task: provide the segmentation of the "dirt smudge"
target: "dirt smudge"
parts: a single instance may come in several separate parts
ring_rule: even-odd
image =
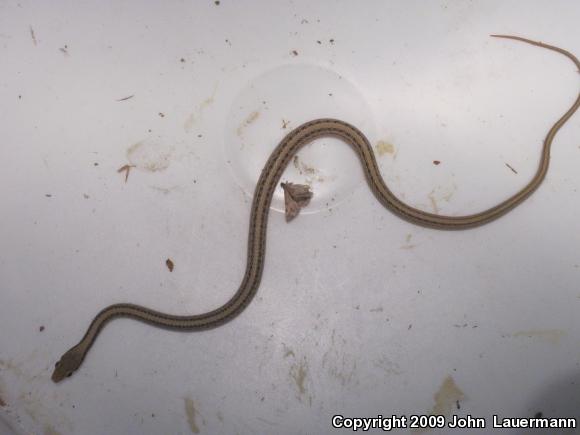
[[[461,400],[465,399],[465,395],[462,391],[456,384],[452,377],[448,375],[443,382],[433,397],[435,402],[433,407],[429,413],[429,415],[441,415],[447,417],[452,413],[454,406],[456,408]],[[431,428],[420,428],[412,431],[415,433],[420,433],[429,431]]]
[[[148,138],[134,144],[127,149],[126,154],[131,166],[150,172],[155,172],[162,171],[168,168],[171,162],[172,151],[170,147],[162,142],[159,138]],[[125,165],[122,169],[130,165]]]
[[[556,329],[550,330],[537,330],[519,331],[512,334],[512,337],[521,337],[533,339],[540,341],[547,342],[553,344],[559,344],[561,339],[566,335],[566,331]]]
[[[346,339],[342,337],[336,338],[336,331],[333,329],[331,339],[331,344],[328,350],[324,354],[322,360],[322,366],[327,369],[329,375],[338,380],[343,387],[353,382],[358,383],[355,375],[356,373],[357,363],[356,358],[352,355],[341,351],[338,346],[343,347],[347,344]]]
[[[196,434],[200,433],[200,430],[197,424],[196,419],[197,411],[195,407],[194,401],[190,398],[185,398],[184,401],[185,409],[189,426],[191,431]]]
[[[211,95],[199,104],[195,112],[191,113],[187,118],[184,123],[183,127],[186,132],[190,132],[198,119],[202,119],[201,118],[205,109],[214,103],[218,84],[216,83],[213,90]]]
[[[376,143],[375,148],[377,155],[381,157],[387,154],[394,155],[395,157],[396,153],[394,145],[388,142],[381,140]]]
[[[398,364],[392,361],[385,356],[382,356],[374,362],[375,367],[382,369],[387,375],[401,375],[403,372]]]
[[[294,381],[297,387],[299,392],[299,396],[303,396],[306,392],[305,381],[307,377],[308,373],[308,364],[305,358],[298,363],[291,364],[290,372],[290,376]]]
[[[434,214],[439,214],[440,211],[439,206],[439,201],[449,202],[453,196],[457,188],[454,182],[452,186],[446,189],[437,187],[439,188],[432,189],[428,196],[428,198],[430,201]]]
[[[434,395],[435,404],[431,411],[430,415],[442,415],[449,416],[456,402],[463,400],[466,397],[460,388],[456,384],[452,376],[447,376],[441,385],[439,389]]]
[[[400,245],[400,249],[412,249],[416,247],[418,245],[410,243],[412,238],[412,234],[408,233],[410,234],[407,234],[405,240],[405,244],[401,246]]]
[[[44,435],[61,435],[61,433],[53,428],[52,426],[48,425],[44,427]]]
[[[260,115],[260,111],[252,111],[246,118],[239,126],[236,131],[237,135],[242,138],[244,129],[246,128],[258,119]]]
[[[295,357],[295,355],[294,351],[290,348],[288,346],[284,345],[284,358],[286,358],[290,356]]]

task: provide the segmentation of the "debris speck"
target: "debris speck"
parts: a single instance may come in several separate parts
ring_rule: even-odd
[[[165,263],[169,271],[172,272],[174,269],[174,264],[172,260],[168,258]]]
[[[433,160],[433,164],[435,165],[439,165],[441,162],[438,160]]]
[[[518,174],[518,173],[512,166],[507,163],[504,164],[513,172],[513,173]]]
[[[30,33],[33,43],[36,47],[37,44],[37,41],[34,30],[33,30],[32,26],[29,26]]]
[[[119,102],[128,100],[134,97],[134,94],[132,95],[118,99],[115,101]]]
[[[130,169],[136,166],[134,165],[126,164],[117,170],[118,173],[125,172],[125,183],[127,182],[130,170],[132,170]]]
[[[301,175],[305,173],[309,175],[313,175],[317,173],[317,172],[316,168],[312,167],[301,161],[298,155],[295,155],[293,159],[293,164],[295,168],[299,171]]]
[[[43,332],[45,330],[45,326],[41,325],[39,328],[39,332]]]
[[[298,51],[296,50],[292,50],[291,53],[293,56],[298,56]]]

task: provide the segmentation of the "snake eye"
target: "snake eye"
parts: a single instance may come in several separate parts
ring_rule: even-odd
[[[55,363],[55,367],[59,367],[60,363],[60,361],[59,361]]]
[[[68,374],[65,376],[70,377],[72,376],[72,372],[68,372],[70,373],[66,373]]]

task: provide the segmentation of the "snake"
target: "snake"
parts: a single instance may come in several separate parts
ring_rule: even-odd
[[[534,176],[523,188],[499,204],[478,213],[461,216],[448,216],[431,213],[415,208],[398,199],[385,184],[369,141],[362,132],[348,123],[337,119],[318,119],[307,122],[290,131],[279,143],[267,160],[256,185],[251,208],[245,273],[237,292],[221,306],[205,313],[192,315],[177,315],[165,313],[130,303],[113,304],[100,311],[93,319],[80,342],[67,351],[55,365],[51,379],[56,383],[72,375],[81,365],[103,327],[114,318],[127,317],[158,327],[174,330],[195,331],[218,327],[230,321],[242,312],[252,300],[259,287],[265,262],[268,217],[273,194],[284,171],[293,157],[303,146],[323,137],[337,138],[353,147],[360,160],[368,186],[378,201],[397,216],[419,226],[447,230],[462,230],[486,224],[504,215],[524,201],[540,186],[548,171],[551,145],[557,133],[576,111],[580,105],[580,91],[573,105],[552,125],[544,139],[539,164]],[[569,58],[580,71],[580,61],[570,52],[555,46],[517,36],[493,34],[489,36],[520,41],[560,53]]]

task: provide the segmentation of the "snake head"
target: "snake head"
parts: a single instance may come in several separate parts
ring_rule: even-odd
[[[53,382],[57,383],[63,380],[64,378],[69,377],[78,369],[81,364],[83,360],[83,356],[81,352],[75,348],[72,348],[64,354],[56,364],[51,378]]]

